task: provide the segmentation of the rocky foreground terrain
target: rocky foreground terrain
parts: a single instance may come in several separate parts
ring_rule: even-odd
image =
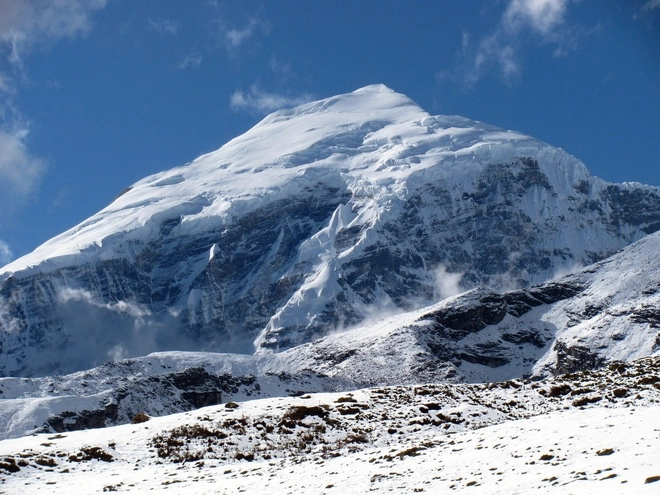
[[[71,486],[86,487],[86,493],[112,492],[141,493],[170,489],[178,493],[324,493],[411,492],[448,493],[477,490],[483,493],[656,493],[660,484],[660,426],[656,420],[660,411],[660,357],[648,357],[628,363],[613,363],[599,371],[587,371],[536,381],[517,379],[488,384],[435,384],[381,387],[344,392],[228,403],[155,419],[138,413],[131,424],[97,430],[38,435],[0,442],[0,489],[4,493],[70,493]]]

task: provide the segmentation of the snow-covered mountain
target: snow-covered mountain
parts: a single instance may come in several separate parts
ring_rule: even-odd
[[[592,176],[580,161],[561,150],[524,135],[455,116],[431,116],[407,98],[383,86],[370,86],[350,93],[274,113],[241,136],[186,165],[140,180],[102,211],[0,270],[0,374],[29,376],[62,373],[91,368],[109,360],[165,350],[216,351],[266,355],[309,343],[320,337],[396,312],[415,310],[472,287],[522,289],[606,257],[660,228],[660,189],[638,184],[610,184]],[[537,329],[542,335],[531,343],[546,348],[546,330]]]
[[[575,492],[654,493],[660,483],[657,418],[660,381],[660,188],[627,183],[614,185],[593,177],[577,159],[533,138],[458,117],[430,116],[405,97],[382,86],[374,86],[273,114],[245,134],[187,165],[141,180],[95,216],[0,270],[0,491],[70,493],[70,486],[86,486],[89,492],[141,492],[174,488],[179,493],[218,493],[218,489],[249,493],[420,492],[561,493]]]
[[[107,363],[99,367],[67,375],[36,378],[0,378],[0,439],[23,436],[38,431],[51,433],[127,423],[139,412],[160,416],[230,401],[298,395],[314,392],[336,392],[372,386],[414,385],[419,383],[494,382],[529,376],[536,378],[592,369],[660,353],[660,231],[644,238],[611,257],[565,277],[533,287],[500,293],[483,289],[469,291],[415,311],[392,316],[370,325],[349,329],[280,352],[249,355],[205,353],[162,352],[135,359]]]

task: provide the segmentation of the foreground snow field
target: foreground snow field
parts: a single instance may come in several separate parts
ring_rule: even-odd
[[[186,494],[259,493],[435,493],[582,493],[653,494],[660,490],[660,381],[658,357],[617,365],[595,372],[587,372],[536,382],[517,380],[487,385],[426,385],[385,387],[342,393],[308,395],[296,398],[278,398],[226,404],[116,427],[59,434],[42,434],[0,442],[0,493],[35,493],[70,494],[74,485],[78,493],[122,492],[127,493],[169,492]]]
[[[657,405],[629,409],[596,408],[555,413],[455,434],[420,435],[385,447],[370,447],[336,457],[317,461],[298,458],[228,464],[218,461],[176,464],[151,462],[145,445],[153,431],[164,426],[175,418],[158,421],[148,427],[123,426],[92,433],[96,444],[116,443],[112,453],[119,458],[114,462],[65,463],[67,472],[61,467],[36,470],[6,477],[1,493],[33,493],[70,494],[73,486],[84,487],[79,493],[121,492],[140,493],[165,491],[184,494],[261,493],[275,494],[312,493],[342,494],[375,492],[404,493],[418,492],[435,493],[461,492],[499,494],[532,493],[604,493],[657,494],[660,484],[644,482],[660,474],[660,430],[657,419],[660,409]],[[46,452],[45,444],[50,444],[50,450],[77,451],[91,440],[89,432],[75,432],[63,438],[40,437],[8,441],[1,446],[3,455],[18,448]],[[420,445],[420,450],[406,456],[411,444]],[[608,449],[614,450],[611,455],[598,455]]]

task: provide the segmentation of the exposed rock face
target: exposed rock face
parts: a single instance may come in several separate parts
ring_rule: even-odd
[[[568,346],[565,342],[560,341],[555,344],[556,358],[556,363],[555,372],[558,374],[572,373],[578,371],[583,371],[597,368],[603,365],[605,361],[605,357],[601,355],[596,351],[592,350],[585,346],[579,345]]]
[[[250,131],[188,165],[146,178],[131,187],[104,210],[0,271],[0,375],[44,375],[88,368],[112,359],[174,349],[248,353],[282,351],[385,312],[416,309],[461,290],[484,285],[492,290],[526,287],[549,280],[557,273],[600,260],[660,227],[660,189],[636,184],[613,185],[594,178],[576,158],[529,137],[458,117],[431,116],[403,96],[379,85],[270,115]],[[528,294],[518,301],[492,302],[455,333],[530,308],[545,295]],[[501,364],[497,347],[483,347],[455,359]],[[642,312],[637,318],[654,318],[652,313]],[[509,339],[537,338],[513,335]]]
[[[252,389],[257,392],[259,387],[254,376],[234,377],[228,374],[216,375],[199,366],[161,375],[154,375],[132,380],[120,386],[109,394],[104,394],[105,405],[93,410],[68,410],[49,416],[41,431],[46,432],[52,431],[60,432],[102,427],[130,422],[132,418],[141,413],[157,415],[165,413],[180,412],[220,404],[224,393],[229,396]]]
[[[153,354],[140,358],[107,363],[97,368],[69,375],[34,378],[0,378],[0,430],[10,437],[24,435],[43,425],[45,431],[63,431],[130,422],[137,412],[157,416],[235,400],[356,389],[369,386],[448,382],[493,382],[529,376],[536,378],[602,367],[609,363],[612,371],[626,368],[625,362],[660,352],[660,336],[656,316],[660,308],[660,231],[641,240],[608,259],[560,279],[524,289],[506,292],[483,289],[472,290],[421,309],[385,318],[375,324],[344,330],[281,352],[248,355],[174,352]],[[558,397],[568,394],[571,390],[559,389],[550,392]]]
[[[555,281],[515,291],[499,292],[483,289],[473,290],[420,310],[386,319],[375,325],[329,336],[280,354],[282,360],[291,359],[299,369],[306,366],[332,376],[350,378],[361,384],[373,385],[381,383],[447,381],[489,382],[523,376],[546,376],[597,368],[612,361],[625,361],[657,353],[660,349],[660,334],[655,316],[660,308],[660,263],[660,233],[654,233],[603,261]]]
[[[130,423],[140,415],[161,416],[239,400],[278,396],[295,396],[314,391],[332,391],[344,389],[348,382],[306,370],[298,370],[293,374],[249,366],[241,372],[227,368],[222,356],[211,354],[174,354],[161,356],[153,355],[134,360],[111,362],[90,370],[67,375],[26,379],[12,378],[0,379],[0,419],[10,418],[10,422],[2,423],[3,429],[0,438],[14,437],[37,432],[55,432],[74,431]]]
[[[94,410],[70,411],[65,411],[49,417],[46,424],[36,431],[43,432],[55,432],[76,431],[97,428],[102,428],[114,424],[118,419],[118,408],[116,404],[110,404],[105,407]]]
[[[497,368],[511,363],[516,349],[528,344],[533,347],[524,359],[530,364],[540,357],[540,351],[546,349],[555,336],[549,326],[535,325],[530,327],[501,325],[501,330],[494,332],[497,340],[492,340],[488,337],[483,341],[478,334],[487,327],[500,324],[507,315],[517,320],[536,307],[552,304],[576,296],[585,289],[578,279],[568,279],[560,282],[553,282],[528,289],[499,294],[492,292],[479,291],[456,298],[451,304],[443,305],[436,310],[422,316],[419,320],[432,322],[420,332],[420,338],[429,348],[435,357],[443,361],[449,361],[460,367],[463,361],[492,368]],[[476,341],[465,345],[466,339],[471,334],[475,335]],[[522,374],[529,374],[530,370],[522,368]]]

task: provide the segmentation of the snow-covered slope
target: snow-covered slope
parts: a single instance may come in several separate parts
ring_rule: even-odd
[[[169,492],[199,494],[234,493],[455,493],[587,493],[656,494],[660,483],[660,433],[657,420],[660,409],[660,363],[657,357],[537,382],[518,380],[482,385],[437,384],[372,388],[334,394],[320,394],[226,404],[161,418],[140,417],[141,422],[102,430],[39,435],[0,442],[0,489],[7,493],[33,493],[70,494],[72,486],[84,487],[85,493],[119,492],[126,493]]]
[[[660,232],[648,236],[607,259],[561,279],[525,289],[501,293],[485,290],[473,290],[418,310],[393,316],[369,325],[348,329],[281,352],[240,355],[205,353],[163,352],[129,360],[108,363],[97,368],[68,375],[37,378],[0,378],[0,438],[18,437],[37,431],[61,431],[128,423],[140,411],[153,415],[171,414],[221,402],[355,389],[364,387],[432,382],[494,382],[526,376],[540,377],[601,367],[617,361],[624,362],[660,353]]]
[[[221,148],[184,166],[140,180],[102,211],[0,270],[0,374],[30,376],[83,370],[111,359],[144,355],[158,350],[203,350],[251,353],[285,350],[383,314],[413,310],[472,287],[525,287],[603,258],[660,227],[660,189],[631,183],[612,185],[591,176],[580,161],[561,150],[524,135],[455,116],[431,116],[407,98],[381,85],[274,113]]]

